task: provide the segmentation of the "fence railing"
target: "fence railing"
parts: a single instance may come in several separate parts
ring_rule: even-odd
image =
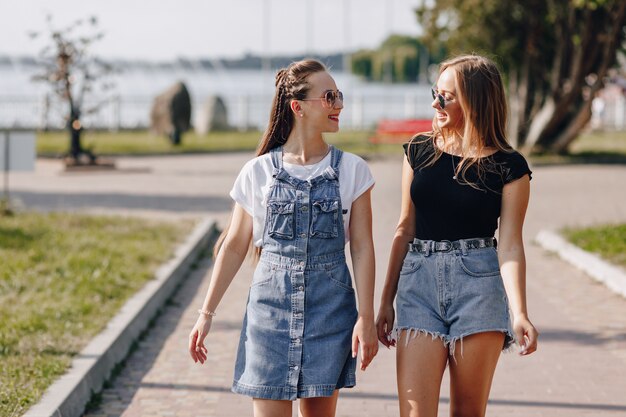
[[[365,96],[353,93],[344,105],[340,118],[342,129],[370,129],[381,118],[401,119],[406,118],[432,118],[431,100],[420,92],[408,91],[402,95],[369,94]],[[67,104],[55,97],[48,95],[40,96],[0,96],[0,128],[48,130],[64,129],[66,121]],[[101,105],[99,111],[81,116],[81,122],[86,128],[112,130],[149,128],[152,97],[128,97],[114,96]],[[272,97],[268,95],[239,95],[222,98],[226,103],[228,121],[232,128],[241,130],[256,129],[264,129],[268,120]],[[626,130],[626,96],[618,95],[610,99],[603,99],[602,107],[596,105],[591,123],[593,128],[609,130]],[[206,97],[192,101],[192,124],[199,119]],[[84,108],[93,107],[96,103],[86,102]]]

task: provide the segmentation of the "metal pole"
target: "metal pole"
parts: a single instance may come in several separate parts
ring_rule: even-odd
[[[261,78],[263,92],[267,93],[270,85],[273,85],[267,82],[270,78],[271,62],[271,7],[270,0],[264,0],[262,5],[263,9],[262,14],[262,71],[263,75]]]
[[[383,81],[386,83],[391,83],[393,79],[393,72],[392,51],[387,50],[384,55]],[[385,40],[388,39],[392,32],[392,14],[393,0],[387,0],[385,3],[385,27],[386,35]]]
[[[350,45],[350,12],[349,8],[350,4],[350,0],[343,0],[343,8],[344,22],[343,26],[344,34],[344,45],[343,62],[344,72],[347,74],[351,74],[351,68]]]
[[[306,23],[306,37],[305,41],[306,55],[311,56],[313,49],[313,21],[314,5],[312,0],[306,0],[305,5],[306,9],[305,13]]]

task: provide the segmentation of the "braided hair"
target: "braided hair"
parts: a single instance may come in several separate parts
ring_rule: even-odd
[[[291,110],[290,103],[292,99],[304,99],[310,88],[307,79],[311,74],[326,71],[326,67],[318,60],[308,59],[291,63],[288,67],[279,70],[276,75],[275,84],[276,89],[272,104],[268,126],[257,149],[257,156],[267,153],[274,148],[283,145],[286,141],[290,134],[294,124],[294,115]]]
[[[277,72],[275,81],[276,91],[273,99],[268,126],[257,149],[257,156],[268,153],[271,149],[281,146],[286,142],[293,127],[295,117],[290,108],[291,99],[305,99],[310,87],[306,79],[314,73],[327,71],[326,67],[317,60],[308,59],[291,63],[288,67],[282,69]],[[231,218],[218,238],[214,247],[214,256],[217,257],[230,227]],[[252,248],[252,257],[255,262],[259,259],[261,248]]]

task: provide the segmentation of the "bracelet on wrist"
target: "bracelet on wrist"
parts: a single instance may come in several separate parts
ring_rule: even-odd
[[[199,308],[198,313],[204,315],[208,317],[211,317],[216,316],[216,313],[212,311],[200,309]]]

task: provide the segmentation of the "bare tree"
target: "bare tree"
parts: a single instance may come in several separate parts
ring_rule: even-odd
[[[96,16],[78,20],[63,29],[54,29],[52,21],[52,16],[47,15],[47,30],[40,32],[31,32],[30,36],[34,39],[48,35],[50,43],[41,50],[38,57],[43,71],[32,78],[36,81],[47,82],[58,97],[67,104],[66,123],[70,138],[66,161],[68,165],[96,164],[96,156],[89,150],[84,148],[81,143],[81,135],[83,128],[81,117],[97,112],[101,107],[109,101],[109,92],[114,86],[107,76],[113,72],[112,66],[105,62],[90,55],[88,51],[93,44],[103,38],[104,34],[98,30],[98,22]],[[86,97],[93,95],[97,97],[87,105]]]

